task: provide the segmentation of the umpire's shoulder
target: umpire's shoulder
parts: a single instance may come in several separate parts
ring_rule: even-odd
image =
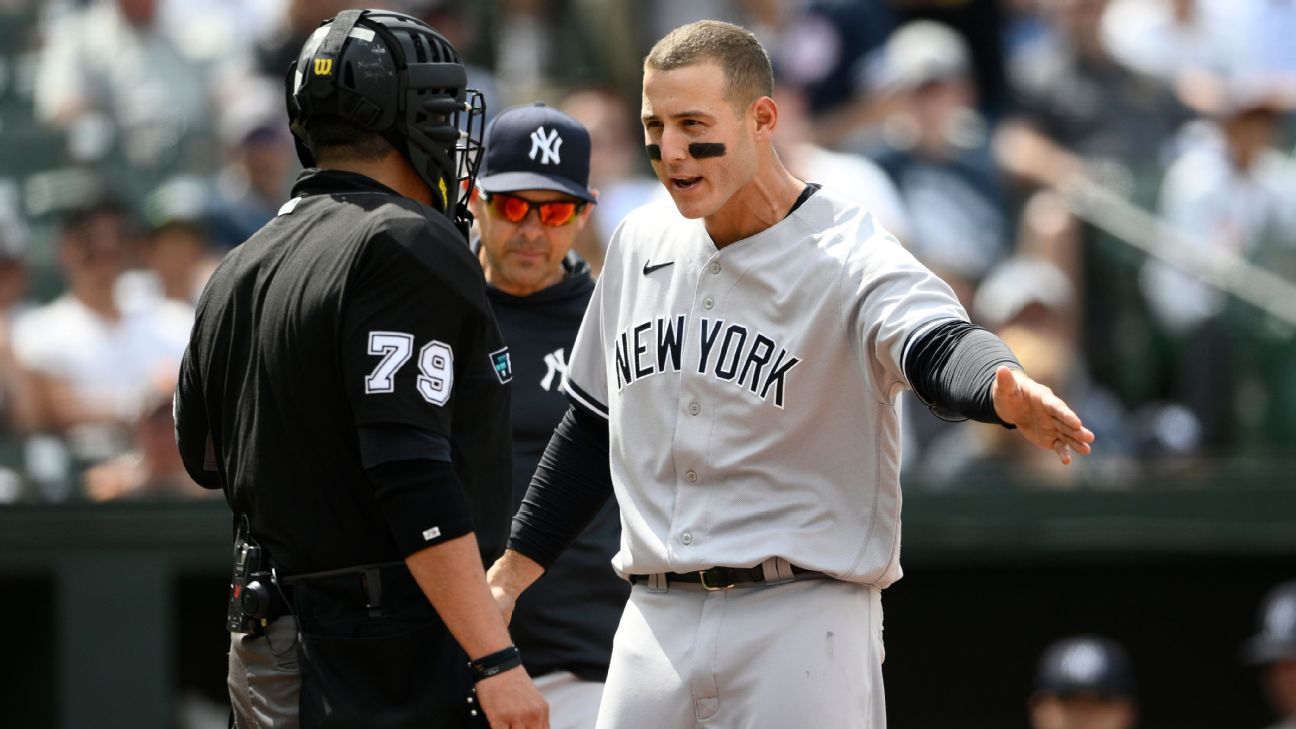
[[[366,233],[370,255],[378,258],[397,257],[439,276],[460,273],[480,277],[480,267],[459,230],[443,215],[436,210],[406,198],[394,197],[373,212]]]

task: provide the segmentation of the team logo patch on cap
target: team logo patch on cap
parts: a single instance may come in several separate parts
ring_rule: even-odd
[[[507,347],[490,354],[491,362],[496,375],[502,385],[511,381],[512,377],[511,360]]]
[[[561,164],[561,159],[559,153],[563,140],[559,135],[558,129],[552,128],[547,135],[542,125],[530,134],[532,145],[528,157],[535,161],[538,153],[542,155],[539,161],[542,164]]]

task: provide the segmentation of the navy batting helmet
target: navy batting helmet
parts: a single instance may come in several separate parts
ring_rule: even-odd
[[[1243,653],[1246,660],[1254,664],[1264,664],[1296,657],[1296,579],[1276,586],[1267,594],[1260,611],[1259,632],[1246,642]]]
[[[1136,686],[1128,655],[1120,645],[1108,639],[1097,636],[1078,636],[1057,641],[1047,648],[1041,659],[1036,678],[1037,688],[1040,692],[1063,697],[1085,694],[1092,694],[1108,699],[1134,699]]]
[[[384,137],[404,156],[432,191],[443,212],[463,226],[471,219],[465,205],[479,162],[485,108],[481,93],[467,89],[466,70],[458,53],[444,37],[420,20],[398,12],[379,10],[347,10],[324,22],[305,43],[286,80],[290,125],[303,166],[315,165],[315,151],[310,148],[305,126],[313,119],[326,116],[339,118]],[[461,195],[461,183],[468,183]]]

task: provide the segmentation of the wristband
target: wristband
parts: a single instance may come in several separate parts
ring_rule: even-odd
[[[472,670],[474,675],[474,683],[478,682],[522,665],[520,653],[516,646],[510,645],[504,649],[469,662],[469,666]]]

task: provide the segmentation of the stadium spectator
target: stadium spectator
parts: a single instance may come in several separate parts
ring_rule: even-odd
[[[989,150],[987,124],[976,108],[976,96],[969,51],[964,40],[949,27],[930,21],[915,21],[894,32],[884,48],[879,90],[894,97],[894,111],[884,122],[881,148],[869,152],[897,185],[907,209],[922,212],[912,217],[913,233],[904,241],[917,257],[951,284],[966,307],[977,284],[990,268],[1010,252],[1011,233],[1001,181]]]
[[[188,142],[200,137],[207,130],[210,113],[209,66],[191,54],[186,45],[162,30],[158,21],[158,0],[112,0],[87,4],[64,16],[55,16],[44,29],[45,43],[36,72],[34,101],[38,119],[69,131],[69,150],[75,159],[98,162],[117,149],[132,167],[155,172],[182,163]]]
[[[66,222],[57,250],[68,288],[58,299],[23,316],[15,326],[14,349],[29,378],[35,403],[32,426],[36,429],[63,435],[74,458],[86,464],[122,453],[127,445],[127,431],[149,399],[151,384],[157,373],[176,369],[192,324],[193,308],[185,304],[149,299],[127,302],[118,299],[117,283],[130,258],[131,234],[127,216],[121,208],[106,202],[79,211]]]
[[[877,217],[882,226],[903,243],[910,244],[912,237],[912,224],[896,186],[882,169],[868,158],[859,155],[829,150],[814,143],[805,94],[794,87],[787,85],[775,89],[775,100],[780,111],[779,124],[780,135],[776,137],[776,150],[790,172],[802,180],[818,183],[853,200]]]
[[[222,109],[219,124],[219,134],[224,154],[224,163],[213,177],[214,196],[210,208],[210,231],[215,245],[226,250],[242,243],[273,217],[287,199],[293,176],[300,169],[291,139],[283,123],[284,105],[282,84],[265,78],[249,77],[240,85],[240,93]]]
[[[1164,166],[1173,134],[1190,116],[1165,83],[1132,72],[1110,55],[1101,39],[1101,22],[1108,0],[1042,0],[1052,32],[1018,55],[1008,72],[1018,95],[1019,114],[1001,125],[995,142],[998,159],[1010,173],[1037,184],[1058,185],[1085,171],[1124,192],[1133,193],[1136,184],[1155,182]]]
[[[132,447],[128,452],[90,467],[84,474],[83,485],[87,497],[94,501],[127,500],[163,500],[222,497],[220,492],[202,489],[188,477],[175,444],[174,424],[171,414],[172,395],[175,388],[174,376],[165,375],[160,377],[132,429]]]

